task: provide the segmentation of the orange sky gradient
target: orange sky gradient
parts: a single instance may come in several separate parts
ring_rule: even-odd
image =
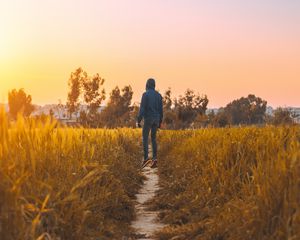
[[[156,78],[158,89],[162,92],[171,87],[175,97],[183,93],[187,87],[200,93],[207,94],[210,101],[209,107],[220,107],[239,97],[252,93],[267,100],[270,106],[300,106],[300,2],[293,0],[255,0],[251,1],[223,0],[200,1],[192,0],[152,0],[105,0],[101,1],[83,0],[46,0],[42,1],[28,0],[0,1],[0,102],[6,102],[8,91],[13,88],[23,88],[32,95],[34,104],[58,103],[59,98],[65,103],[67,94],[67,84],[70,73],[80,66],[90,74],[98,73],[106,80],[105,87],[108,93],[115,85],[122,87],[127,84],[132,85],[134,92],[134,101],[139,101],[148,77]]]

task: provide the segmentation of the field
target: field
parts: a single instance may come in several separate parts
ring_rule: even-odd
[[[60,127],[55,121],[40,122],[21,118],[15,123],[9,123],[3,111],[0,115],[0,240],[63,239],[121,239],[125,236],[134,236],[130,224],[135,216],[134,202],[136,194],[142,185],[144,177],[139,170],[141,155],[141,130],[125,129],[108,130],[102,129],[76,129]],[[218,239],[300,239],[300,127],[293,127],[236,128],[171,131],[164,130],[159,133],[159,173],[161,189],[149,204],[149,208],[160,211],[160,220],[169,225],[157,233],[157,239]]]
[[[134,208],[133,199],[143,180],[138,169],[140,162],[139,132],[125,129],[119,130],[94,130],[59,128],[55,122],[40,123],[33,121],[25,121],[21,118],[14,124],[8,127],[5,114],[1,113],[0,121],[0,240],[52,239],[68,239],[73,240],[95,239],[100,236],[104,239],[120,239],[131,232],[129,225],[134,216]]]
[[[161,210],[161,220],[170,225],[157,234],[160,239],[213,239],[217,240],[226,239],[288,239],[292,240],[300,239],[300,127],[270,127],[260,128],[250,127],[248,128],[208,129],[193,131],[171,131],[166,134],[161,134],[160,140],[162,144],[160,155],[160,183],[162,188],[157,197],[152,203],[152,208]]]

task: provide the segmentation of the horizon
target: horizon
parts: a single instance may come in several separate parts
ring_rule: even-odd
[[[267,104],[267,108],[270,107],[274,110],[276,110],[278,108],[300,108],[300,106],[296,105],[288,105],[278,106],[274,106]],[[33,102],[31,103],[35,106],[43,107],[51,105],[57,105],[60,103],[52,103],[38,104]],[[217,107],[213,106],[209,106],[209,103],[207,109],[207,110],[214,109],[219,109],[225,107],[226,107],[227,104],[223,106]],[[0,102],[0,106],[3,105],[9,106],[8,105],[8,103],[6,102]],[[100,105],[100,109],[102,107],[104,107],[108,104],[105,102]],[[87,104],[83,103],[80,103],[81,106],[85,106]],[[132,104],[138,103],[140,102],[132,102]],[[66,104],[64,103],[63,102],[63,106],[66,107]],[[228,104],[232,102],[231,100]],[[246,97],[245,95],[244,97]]]
[[[57,104],[59,99],[66,103],[68,80],[71,72],[80,66],[91,75],[98,73],[106,80],[104,86],[108,97],[111,90],[117,85],[121,88],[125,85],[131,85],[134,91],[133,102],[139,102],[147,79],[153,77],[157,82],[158,88],[162,94],[170,86],[174,97],[184,93],[187,88],[208,96],[209,101],[208,108],[216,108],[223,107],[234,100],[252,93],[268,102],[273,108],[286,106],[299,107],[300,71],[298,64],[300,60],[300,3],[293,0],[269,0],[245,2],[230,0],[225,3],[219,0],[207,2],[190,1],[155,1],[149,2],[144,0],[104,1],[83,0],[69,1],[47,0],[42,2],[33,0],[21,1],[14,0],[0,3],[0,90],[1,102],[7,102],[7,94],[9,90],[22,88],[33,97],[33,103],[38,105]]]

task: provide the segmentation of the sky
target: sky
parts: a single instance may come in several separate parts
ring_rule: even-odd
[[[80,66],[91,75],[98,73],[106,80],[105,87],[107,92],[117,85],[121,87],[130,84],[134,91],[134,101],[139,102],[145,87],[146,80],[151,77],[156,79],[157,87],[162,94],[170,86],[174,96],[182,95],[187,88],[208,96],[209,100],[209,107],[221,107],[233,100],[252,93],[268,101],[270,106],[300,106],[300,0],[254,0],[248,1],[232,0],[70,0],[0,0],[0,102],[7,101],[7,92],[13,88],[24,88],[26,92],[32,95],[33,102],[39,104],[66,102],[69,75]]]

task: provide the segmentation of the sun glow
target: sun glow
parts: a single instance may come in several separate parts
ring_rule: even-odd
[[[0,60],[1,66],[9,56],[9,52],[11,51],[8,38],[7,39],[7,34],[2,28],[0,31]]]
[[[210,100],[210,106],[221,106],[236,98],[253,93],[267,99],[271,105],[299,105],[298,89],[300,72],[297,64],[300,59],[299,41],[300,37],[300,18],[298,12],[300,3],[290,0],[270,4],[269,1],[236,2],[230,0],[223,4],[216,0],[205,3],[201,1],[148,1],[144,0],[70,1],[48,0],[40,1],[30,0],[22,1],[18,0],[0,1],[0,98],[12,88],[23,88],[33,96],[34,102],[39,103],[57,102],[57,98],[66,101],[67,91],[67,83],[70,73],[78,67],[82,67],[91,74],[98,73],[106,79],[106,91],[117,85],[121,87],[130,83],[134,91],[134,101],[139,101],[147,78],[151,76],[157,79],[159,88],[162,92],[170,86],[175,96],[179,95],[188,87],[208,95]]]

